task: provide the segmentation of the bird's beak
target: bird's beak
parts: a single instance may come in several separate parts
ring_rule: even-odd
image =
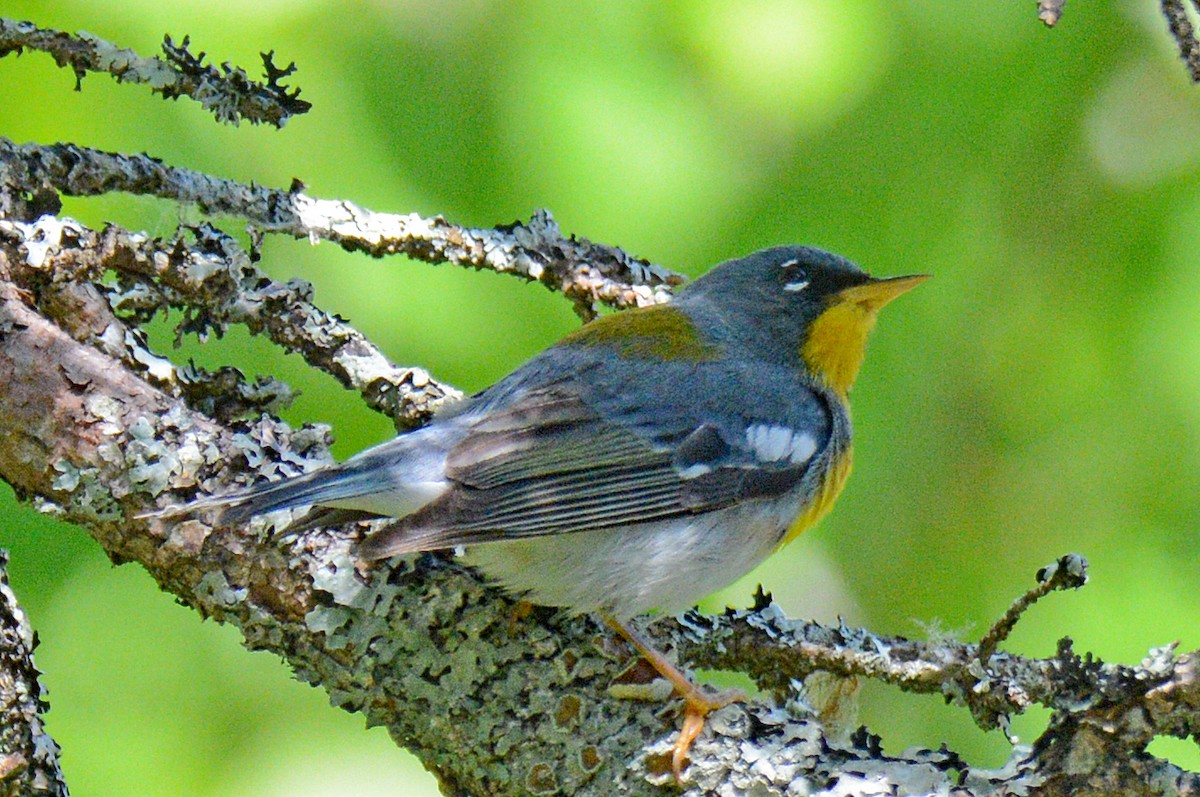
[[[841,302],[858,303],[869,311],[876,312],[897,297],[928,279],[930,275],[921,274],[880,279],[871,278],[868,282],[842,290],[837,295]]]

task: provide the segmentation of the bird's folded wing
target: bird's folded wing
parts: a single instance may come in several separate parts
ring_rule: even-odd
[[[779,433],[755,434],[734,418],[728,425],[699,422],[687,417],[662,419],[662,435],[656,440],[622,422],[604,419],[573,390],[547,388],[527,394],[511,406],[485,413],[446,459],[446,474],[451,486],[444,494],[417,511],[376,532],[361,545],[358,553],[367,559],[504,539],[595,530],[707,511],[748,499],[781,495],[794,487],[803,477],[817,446]]]

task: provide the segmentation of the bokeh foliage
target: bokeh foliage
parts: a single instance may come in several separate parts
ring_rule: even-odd
[[[1198,647],[1200,467],[1200,88],[1189,86],[1152,0],[1070,4],[1058,29],[1042,29],[1030,3],[806,0],[732,3],[376,2],[6,2],[2,13],[69,30],[83,29],[151,55],[165,33],[253,71],[260,49],[300,65],[294,81],[316,108],[284,129],[220,128],[198,107],[94,75],[76,95],[72,76],[38,53],[0,61],[0,135],[150,153],[173,164],[280,187],[299,176],[318,197],[350,199],[380,211],[443,213],[456,222],[490,227],[548,206],[564,228],[696,275],[723,258],[782,242],[810,242],[845,254],[879,275],[929,271],[936,278],[885,312],[854,397],[858,439],[855,474],[837,509],[817,530],[708,603],[744,605],[759,580],[795,615],[842,616],[882,633],[979,635],[1046,563],[1071,550],[1090,557],[1094,582],[1078,594],[1050,597],[1019,625],[1011,649],[1046,656],[1062,634],[1106,659],[1132,661],[1159,643]],[[7,496],[0,510],[0,544],[12,550],[12,579],[44,641],[37,654],[53,699],[50,722],[77,794],[433,794],[433,780],[362,721],[328,708],[322,693],[292,682],[278,660],[241,651],[234,631],[197,622],[134,567],[113,569],[83,533],[44,518]],[[563,299],[506,277],[347,255],[334,247],[271,239],[264,264],[273,275],[311,280],[320,306],[348,317],[401,363],[421,365],[464,389],[481,389],[577,323]],[[181,355],[281,376],[305,392],[287,419],[332,423],[341,456],[387,437],[389,427],[330,382],[260,341],[235,334]],[[978,732],[961,711],[871,686],[860,717],[894,749],[947,742],[978,764],[999,763],[1008,752],[1003,736]],[[165,233],[196,212],[139,198],[68,201],[67,213]],[[1194,768],[1200,757],[1179,743],[1160,750]],[[1026,740],[1040,729],[1036,714],[1014,724]]]

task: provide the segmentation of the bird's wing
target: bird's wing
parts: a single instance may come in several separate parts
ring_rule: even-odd
[[[526,392],[480,415],[464,438],[447,454],[445,474],[450,487],[431,503],[375,533],[360,546],[359,554],[369,559],[496,540],[601,529],[707,511],[748,499],[778,496],[795,487],[829,439],[830,420],[825,402],[809,387],[797,384],[763,386],[776,397],[757,407],[754,395],[745,396],[745,408],[731,410],[711,398],[742,376],[722,367],[656,366],[656,395],[650,399],[629,393],[627,365],[593,369],[585,381],[568,381]]]

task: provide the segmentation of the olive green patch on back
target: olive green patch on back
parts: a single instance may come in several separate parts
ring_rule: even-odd
[[[587,346],[599,346],[614,349],[623,358],[655,360],[680,360],[694,362],[712,361],[720,358],[723,352],[722,347],[703,341],[689,316],[665,304],[616,313],[599,318],[564,337],[560,343]]]

